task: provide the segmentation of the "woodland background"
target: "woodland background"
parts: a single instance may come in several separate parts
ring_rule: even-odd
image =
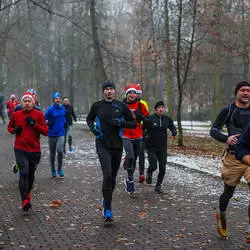
[[[0,0],[0,90],[5,96],[6,101],[12,92],[19,98],[26,89],[31,88],[36,89],[41,106],[47,108],[50,104],[53,91],[60,91],[63,95],[68,96],[79,114],[88,112],[91,104],[102,97],[102,84],[107,79],[116,83],[119,100],[123,98],[125,86],[129,83],[141,83],[143,88],[143,99],[147,100],[152,112],[154,103],[160,99],[166,102],[170,116],[177,120],[179,133],[178,144],[182,145],[182,120],[213,120],[223,105],[233,101],[234,97],[233,91],[236,83],[241,80],[249,80],[250,44],[250,0],[110,0]]]

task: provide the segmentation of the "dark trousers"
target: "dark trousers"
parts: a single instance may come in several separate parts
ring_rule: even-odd
[[[136,166],[136,161],[138,157],[140,152],[141,142],[143,140],[139,139],[135,139],[133,140],[125,138],[123,140],[124,148],[126,153],[125,162],[126,166],[125,167],[127,171],[128,175],[128,179],[129,181],[133,181],[133,177]]]
[[[50,158],[51,170],[54,171],[55,169],[55,162],[56,154],[57,152],[57,156],[58,170],[62,168],[63,158],[63,150],[64,140],[64,136],[60,136],[56,137],[48,137],[49,146],[50,154]]]
[[[18,164],[20,176],[19,183],[19,187],[22,201],[24,201],[27,197],[27,195],[31,190],[33,186],[35,176],[35,172],[38,164],[40,160],[41,154],[40,152],[26,152],[22,150],[16,149],[15,148],[15,153],[16,163]]]
[[[102,192],[103,197],[105,201],[105,205],[107,210],[111,210],[112,196],[112,194],[115,188],[116,184],[116,178],[120,165],[122,154],[122,148],[118,149],[103,147],[101,143],[100,142],[96,142],[96,149],[101,166],[103,175]]]
[[[157,168],[157,161],[159,164],[159,172],[156,185],[157,186],[161,185],[163,181],[165,175],[166,169],[167,152],[165,151],[156,151],[158,152],[148,150],[148,157],[149,165],[148,170],[147,170],[149,174],[152,174]]]
[[[145,142],[143,138],[141,141],[141,143],[139,155],[139,171],[140,175],[144,175],[145,165]]]
[[[66,149],[66,146],[67,140],[68,138],[68,143],[69,147],[72,147],[72,131],[73,127],[74,126],[70,125],[65,129],[64,144],[64,149]]]

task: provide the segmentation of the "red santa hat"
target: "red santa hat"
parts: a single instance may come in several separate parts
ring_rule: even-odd
[[[15,99],[17,97],[13,94],[11,94],[10,97],[10,99]]]
[[[136,84],[135,86],[136,90],[137,95],[138,94],[142,94],[142,89],[140,84]]]
[[[21,102],[25,100],[23,99],[30,98],[33,103],[35,104],[35,99],[33,95],[31,93],[27,92],[23,94],[21,98]]]
[[[137,93],[137,91],[135,87],[136,86],[130,85],[128,86],[126,86],[125,91],[126,89],[125,95],[126,95],[131,91],[135,91],[133,92]]]

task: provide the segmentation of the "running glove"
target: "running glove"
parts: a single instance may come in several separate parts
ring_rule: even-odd
[[[18,126],[14,128],[13,133],[14,134],[18,134],[16,135],[20,134],[23,128],[20,126]]]
[[[121,120],[118,118],[112,118],[110,121],[111,126],[116,127],[120,127],[122,124]]]
[[[173,131],[172,134],[172,136],[176,136],[177,135],[177,131]]]
[[[35,124],[35,120],[30,116],[27,116],[25,119],[25,122],[32,126],[36,125]]]

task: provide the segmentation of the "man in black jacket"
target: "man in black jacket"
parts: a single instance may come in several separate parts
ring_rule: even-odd
[[[96,137],[96,149],[101,166],[103,175],[102,193],[103,197],[103,213],[105,221],[112,221],[113,219],[111,208],[112,196],[116,183],[116,178],[120,165],[123,150],[122,131],[123,128],[136,128],[136,122],[129,108],[123,103],[115,99],[114,100],[115,92],[115,87],[114,83],[108,81],[103,84],[104,99],[96,102],[92,105],[89,113],[86,119],[89,127],[92,132]]]
[[[151,126],[147,130],[145,138],[148,155],[149,166],[147,171],[146,180],[147,184],[152,184],[152,177],[153,173],[157,168],[157,160],[159,163],[159,172],[155,189],[156,193],[163,193],[162,184],[165,174],[167,155],[167,128],[171,131],[173,136],[176,136],[177,134],[176,128],[172,120],[169,116],[164,114],[165,109],[163,101],[158,101],[155,105],[155,114],[149,116],[149,120],[151,121]]]
[[[69,151],[72,152],[72,136],[73,122],[73,118],[75,123],[76,121],[76,116],[74,110],[74,109],[70,103],[69,99],[68,97],[64,97],[63,100],[63,104],[66,110],[66,131],[64,141],[64,153],[66,153],[66,148],[67,136],[68,138]]]
[[[228,237],[228,230],[226,224],[226,210],[230,200],[233,196],[236,187],[240,182],[241,177],[244,176],[249,184],[250,182],[250,167],[246,168],[245,164],[238,160],[235,155],[236,146],[239,137],[242,132],[250,121],[250,107],[249,103],[250,99],[250,83],[246,81],[241,81],[236,85],[234,93],[235,93],[236,99],[234,103],[228,105],[221,110],[212,126],[210,131],[210,135],[217,140],[226,144],[227,147],[223,155],[222,160],[222,178],[224,182],[224,190],[219,199],[219,211],[216,216],[217,222],[217,230],[220,235],[224,237]],[[224,125],[226,125],[227,131],[227,135],[221,132]],[[249,233],[247,239],[250,243],[250,226],[249,229]],[[250,206],[249,208],[249,218],[250,216]]]

